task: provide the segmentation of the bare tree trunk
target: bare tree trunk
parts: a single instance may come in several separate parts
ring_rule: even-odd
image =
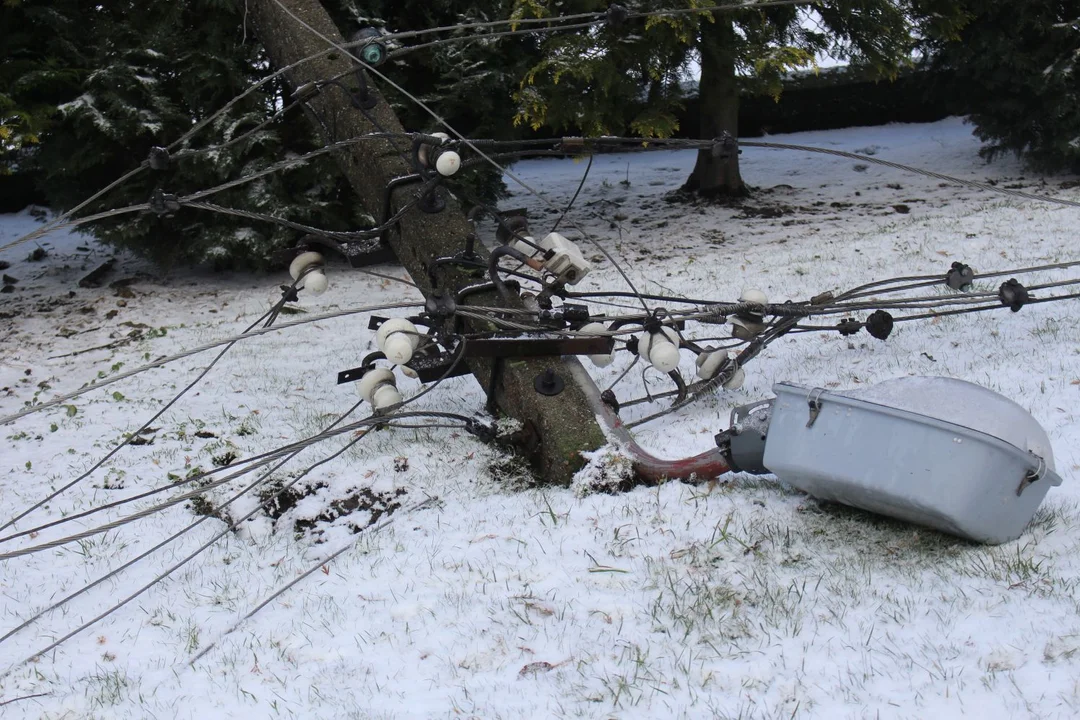
[[[716,138],[727,132],[734,138],[738,138],[738,121],[739,99],[735,59],[736,34],[730,16],[718,13],[714,17],[715,22],[703,22],[699,45],[701,60],[701,75],[699,90],[701,120],[700,137],[706,139]],[[700,150],[694,170],[682,189],[706,196],[745,196],[747,191],[740,174],[738,152],[724,158],[715,156],[710,150]]]
[[[507,361],[495,394],[498,408],[525,424],[520,446],[545,482],[567,483],[584,462],[580,452],[596,449],[607,442],[581,388],[573,382],[566,363],[577,363],[576,358]],[[470,229],[457,201],[440,189],[448,205],[438,214],[428,214],[416,209],[408,211],[388,240],[396,256],[427,297],[432,293],[427,271],[429,260],[458,254]],[[410,174],[413,170],[400,153],[410,151],[406,143],[380,140],[356,143],[337,154],[338,162],[366,211],[377,219],[382,213],[384,188],[391,179]],[[330,134],[329,142],[380,131],[403,132],[396,115],[374,87],[369,90],[378,103],[369,113],[377,126],[351,105],[347,93],[337,86],[327,86],[309,102],[319,133]],[[328,45],[286,13],[274,0],[251,0],[249,8],[255,30],[275,66],[284,67],[324,50]],[[288,71],[287,78],[294,88],[310,82],[334,77],[351,68],[352,60],[336,51]],[[287,9],[335,43],[342,44],[343,38],[318,0],[282,0]],[[439,289],[452,293],[479,282],[472,272],[452,265],[440,265],[436,271]],[[534,379],[550,367],[567,382],[562,393],[551,398],[535,391]],[[480,383],[487,388],[494,369],[492,360],[480,359],[469,361],[469,367]],[[397,187],[392,194],[392,213],[415,198],[417,185]],[[469,295],[469,304],[498,306],[496,293]],[[350,88],[358,87],[353,76],[340,81]]]

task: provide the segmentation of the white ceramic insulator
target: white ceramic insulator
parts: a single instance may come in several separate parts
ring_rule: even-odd
[[[425,167],[430,167],[429,156],[429,150],[432,146],[424,142],[420,147],[418,153],[418,158]],[[450,140],[449,135],[443,132],[436,132],[428,134],[432,137],[436,137],[443,141]]]
[[[386,345],[387,341],[392,335],[406,338],[411,343],[411,350],[415,350],[419,343],[419,331],[413,323],[403,318],[391,318],[382,323],[376,333],[376,346],[389,358]]]
[[[365,373],[358,384],[358,390],[361,397],[367,402],[372,403],[375,392],[380,386],[389,385],[394,386],[396,382],[394,374],[391,370],[384,368],[375,368]]]
[[[614,356],[611,354],[604,354],[602,355],[589,355],[588,358],[596,367],[602,368],[611,365],[614,361]]]
[[[720,369],[727,359],[725,352],[708,349],[699,355],[696,362],[697,366],[697,373],[700,378],[704,380],[710,380],[716,376]]]
[[[724,388],[730,390],[737,390],[743,387],[746,378],[744,370],[741,368],[737,368],[730,379],[726,381],[723,385]]]
[[[461,159],[459,154],[454,151],[446,151],[441,153],[436,161],[435,168],[438,173],[444,177],[449,177],[454,175],[461,168]]]
[[[371,403],[374,410],[381,410],[402,402],[402,396],[395,386],[390,384],[384,384],[379,386],[375,389]]]
[[[649,356],[650,363],[658,370],[665,373],[669,373],[678,367],[680,358],[678,347],[671,343],[667,342],[661,342],[654,340]]]
[[[604,324],[597,322],[592,322],[581,327],[577,332],[587,335],[604,335],[608,330]],[[588,356],[589,360],[597,367],[606,367],[610,365],[614,362],[614,355],[610,353],[605,354],[596,354]]]
[[[417,379],[419,376],[415,370],[410,367],[406,365],[402,365],[400,368],[403,374],[407,377],[413,379]]]
[[[311,251],[299,254],[291,263],[289,269],[290,276],[295,280],[299,279],[307,267],[311,265],[322,265],[324,261],[322,254]]]
[[[655,333],[644,332],[639,338],[638,351],[639,356],[646,359],[661,371],[669,372],[677,367],[679,359],[675,358],[674,365],[667,369],[663,369],[671,363],[671,352],[666,350],[657,355],[660,364],[654,361],[653,356],[659,347],[666,345],[673,346],[676,357],[678,354],[679,336],[672,328],[662,327],[661,332]]]
[[[328,287],[328,281],[324,272],[320,270],[313,270],[303,277],[303,288],[315,295],[320,295],[326,291]]]
[[[762,290],[751,288],[744,289],[739,299],[740,302],[764,305],[768,304],[768,299],[766,294]]]
[[[412,357],[414,349],[413,336],[411,337],[401,332],[396,332],[387,336],[383,344],[382,351],[388,360],[396,365],[402,365],[409,362]]]

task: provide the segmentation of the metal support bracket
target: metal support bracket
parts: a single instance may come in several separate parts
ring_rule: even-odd
[[[612,351],[615,341],[611,336],[583,336],[567,338],[562,337],[548,338],[485,338],[469,340],[465,350],[465,357],[484,357],[507,358],[607,354]]]

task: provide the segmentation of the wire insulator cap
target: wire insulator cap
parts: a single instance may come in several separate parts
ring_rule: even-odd
[[[766,325],[762,322],[758,322],[750,315],[744,316],[732,316],[728,320],[732,327],[732,336],[737,339],[747,341],[753,340],[766,330]]]
[[[894,320],[892,315],[886,311],[882,310],[877,310],[868,317],[865,325],[868,332],[874,338],[884,341],[889,337],[894,327]]]
[[[391,370],[384,368],[373,368],[364,374],[358,385],[358,389],[359,393],[364,400],[375,406],[375,401],[376,395],[379,389],[387,386],[392,387],[396,393],[396,378]],[[384,392],[383,399],[388,398]]]
[[[603,335],[608,331],[604,324],[597,322],[592,322],[584,325],[577,332],[586,335]],[[612,364],[614,360],[614,356],[611,352],[606,354],[597,354],[588,356],[589,360],[597,367],[606,367]]]
[[[393,318],[386,321],[381,325],[376,333],[376,344],[389,361],[397,365],[408,363],[419,344],[419,332],[414,324],[408,320],[401,318]]]
[[[403,398],[401,394],[394,385],[388,384],[384,384],[377,387],[374,392],[372,397],[371,404],[374,410],[379,411],[398,404],[402,402]]]
[[[671,327],[661,327],[660,332],[644,332],[638,342],[638,354],[647,360],[658,370],[667,374],[677,368],[679,363],[679,345],[680,341],[677,333]]]
[[[609,7],[607,11],[606,21],[609,27],[617,29],[623,25],[629,18],[630,13],[627,7],[617,3],[612,3]]]
[[[159,146],[155,146],[150,149],[148,160],[149,167],[154,170],[164,170],[168,168],[170,161],[170,155],[167,149]]]
[[[304,277],[302,283],[304,289],[315,295],[321,295],[328,289],[328,280],[324,272],[320,269],[309,272]]]
[[[460,156],[456,151],[448,150],[439,154],[435,164],[436,171],[443,177],[450,177],[457,173],[461,166],[461,160]]]
[[[654,342],[649,357],[651,364],[658,370],[665,373],[669,373],[678,367],[680,359],[680,355],[678,347],[670,343],[662,342]]]
[[[432,167],[432,151],[439,145],[433,145],[426,142],[422,142],[417,151],[417,157],[422,165],[427,168]],[[437,138],[443,143],[450,140],[450,136],[444,132],[432,132],[427,137]]]
[[[952,290],[963,291],[970,289],[973,282],[975,273],[970,266],[959,262],[953,262],[950,269],[946,275],[945,282]]]
[[[742,388],[745,382],[746,377],[744,369],[740,367],[735,369],[730,378],[723,383],[723,387],[728,390],[737,390]]]
[[[324,259],[322,254],[312,251],[308,251],[297,255],[290,264],[289,273],[298,286],[307,290],[316,295],[324,293],[328,286],[328,281],[323,270]]]
[[[718,373],[721,368],[728,359],[727,354],[712,347],[708,347],[696,358],[697,376],[706,381],[713,379]]]
[[[1004,283],[1000,286],[998,295],[999,299],[1003,305],[1009,307],[1014,312],[1018,312],[1030,299],[1030,295],[1028,290],[1014,278]]]
[[[742,303],[761,305],[768,305],[768,297],[763,291],[753,288],[748,288],[743,290],[738,301]]]
[[[373,67],[381,65],[386,60],[386,50],[383,44],[376,41],[363,46],[360,56],[364,63]]]

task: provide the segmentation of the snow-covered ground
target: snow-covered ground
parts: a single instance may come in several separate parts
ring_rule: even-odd
[[[636,431],[642,445],[670,458],[707,450],[732,406],[767,397],[774,381],[847,389],[903,375],[943,375],[977,382],[1022,403],[1048,429],[1064,485],[1051,491],[1034,524],[1015,542],[991,548],[810,499],[765,477],[733,476],[702,485],[675,483],[612,494],[524,486],[507,460],[458,429],[376,431],[302,482],[313,490],[275,519],[261,513],[115,613],[45,655],[22,661],[142,587],[226,527],[214,517],[139,563],[0,643],[0,704],[7,717],[646,718],[1076,717],[1080,710],[1080,487],[1080,301],[900,325],[888,342],[829,334],[797,335],[773,344],[748,370],[748,383]],[[742,206],[671,204],[662,196],[682,183],[694,161],[692,152],[598,157],[572,218],[614,253],[639,289],[731,301],[746,286],[761,287],[774,300],[797,299],[899,275],[942,273],[957,259],[981,272],[1078,259],[1076,210],[939,185],[936,180],[822,156],[747,149],[743,174],[759,191]],[[86,237],[46,237],[47,258],[30,262],[28,245],[1,253],[16,289],[0,297],[0,415],[158,358],[240,332],[266,310],[282,278],[179,273],[164,279],[124,257],[108,280],[131,279],[130,285],[81,290],[76,280],[109,255]],[[159,486],[234,456],[249,456],[316,432],[355,402],[355,388],[336,385],[336,371],[356,366],[374,343],[363,314],[300,325],[241,342],[134,447],[15,526],[20,531]],[[176,394],[214,357],[212,351],[171,363],[0,428],[0,523],[80,475]],[[120,528],[38,554],[0,561],[0,635],[198,518],[188,502]],[[864,153],[966,178],[1080,199],[1060,178],[1033,179],[1012,162],[982,163],[969,127],[952,118],[941,123],[800,134],[782,140]],[[330,292],[301,302],[305,315],[414,298],[405,286],[372,280],[332,267]],[[541,159],[512,168],[559,206],[572,196],[585,164]],[[3,553],[95,527],[183,491],[179,489],[0,544]],[[426,409],[473,414],[484,405],[479,385],[463,376],[418,401]],[[242,623],[260,601],[338,549],[350,549]],[[343,446],[337,439],[310,448],[275,475],[279,482]],[[626,289],[618,273],[598,254],[587,288]],[[0,219],[0,246],[36,224],[23,214]],[[557,215],[521,192],[504,204],[529,207],[537,228]],[[400,507],[360,536],[349,531],[374,519],[372,507]],[[214,504],[232,496],[251,476],[210,492]],[[259,502],[247,496],[227,510],[239,518]],[[642,378],[633,372],[619,392],[640,395]],[[593,371],[610,384],[623,365]],[[629,408],[628,420],[659,408]],[[304,523],[332,510],[333,522]],[[1066,270],[1037,277],[1064,280]]]

